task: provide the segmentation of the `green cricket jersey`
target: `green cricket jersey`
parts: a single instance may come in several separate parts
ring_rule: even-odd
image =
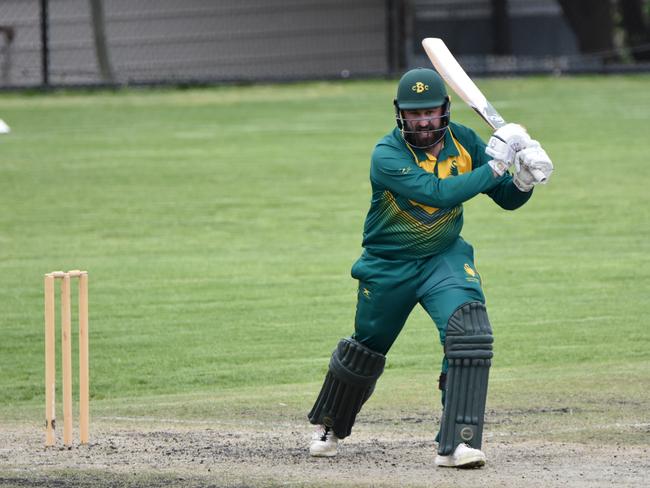
[[[449,247],[459,237],[463,224],[463,203],[481,192],[487,194],[502,208],[511,210],[520,207],[530,198],[532,192],[521,192],[515,187],[509,174],[496,178],[487,162],[490,158],[485,153],[485,144],[473,130],[451,121],[444,137],[444,145],[437,158],[422,150],[414,149],[406,144],[398,127],[381,139],[372,153],[370,176],[372,191],[371,205],[364,226],[363,247],[372,254],[391,259],[417,259],[437,254]]]

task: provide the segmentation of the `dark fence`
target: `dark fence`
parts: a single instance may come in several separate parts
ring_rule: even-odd
[[[582,56],[555,0],[510,0],[507,20],[495,15],[491,0],[86,0],[0,0],[0,88],[153,84],[186,84],[392,76],[409,67],[429,65],[419,44],[423,36],[443,37],[470,73],[503,73],[575,71],[603,71],[613,67],[603,65],[599,56]],[[508,56],[500,53],[504,46],[509,48]]]
[[[103,2],[88,0],[3,0],[0,4],[0,24],[10,35],[1,40],[1,82],[3,86],[64,85],[211,82],[254,80],[281,80],[382,74],[387,72],[385,3],[374,0],[359,0],[352,2],[341,0],[112,0]]]

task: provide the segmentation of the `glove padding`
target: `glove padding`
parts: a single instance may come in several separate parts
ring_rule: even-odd
[[[552,162],[547,154],[537,141],[532,140],[528,147],[516,153],[515,162],[515,172],[513,176],[513,182],[520,191],[529,192],[536,184],[546,184],[554,169]]]
[[[530,145],[531,139],[524,127],[518,124],[510,123],[500,128],[495,131],[488,141],[485,152],[495,160],[503,162],[508,169],[514,162],[516,153],[524,149]],[[504,174],[499,172],[495,169],[498,174]]]
[[[493,172],[497,174],[499,177],[506,173],[509,167],[505,162],[499,160],[493,159],[495,160],[490,160],[487,164],[492,168]]]

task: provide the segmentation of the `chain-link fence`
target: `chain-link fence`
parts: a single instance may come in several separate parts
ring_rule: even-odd
[[[41,30],[40,25],[41,19],[39,1],[4,0],[0,4],[0,85],[4,86],[21,85],[36,85],[41,83],[42,77],[41,68],[42,64],[41,57]]]
[[[0,82],[3,86],[68,85],[206,82],[255,80],[287,80],[349,76],[374,76],[384,74],[388,71],[386,2],[373,0],[185,0],[3,0],[0,4]]]
[[[430,65],[419,45],[423,37],[442,37],[470,73],[496,73],[598,71],[603,69],[603,55],[581,55],[575,37],[556,0],[174,0],[0,0],[0,88],[46,86],[218,83],[222,82],[321,79],[394,75],[409,67]]]

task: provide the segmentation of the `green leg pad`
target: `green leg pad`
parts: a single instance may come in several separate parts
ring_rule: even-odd
[[[447,375],[445,401],[441,426],[439,447],[438,452],[442,455],[450,455],[460,443],[465,443],[474,448],[481,449],[489,370],[491,364],[493,336],[485,307],[481,302],[472,302],[464,305],[455,311],[449,320],[445,345],[445,354],[449,362],[449,369]]]
[[[311,423],[324,425],[331,428],[337,436],[342,439],[350,435],[353,424],[362,406],[372,393],[376,382],[383,371],[385,363],[385,356],[369,349],[353,339],[342,339],[337,346],[332,355],[328,372],[318,398],[308,416]]]

